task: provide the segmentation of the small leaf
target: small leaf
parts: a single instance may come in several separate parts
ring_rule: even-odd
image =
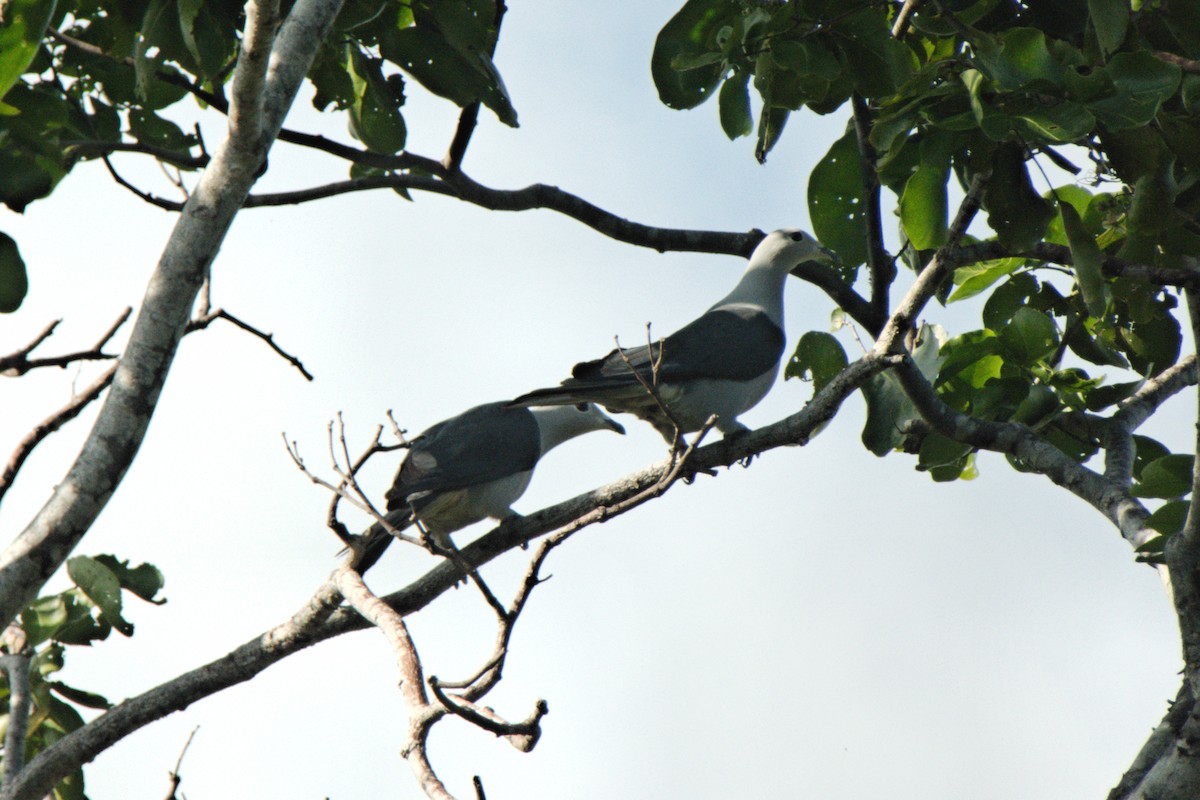
[[[12,313],[20,307],[28,291],[28,281],[25,264],[21,257],[16,242],[7,235],[0,233],[0,313]]]
[[[30,65],[37,53],[49,22],[55,10],[55,0],[10,0],[0,5],[0,99],[2,99]]]
[[[1059,202],[1059,209],[1063,226],[1069,242],[1078,285],[1090,315],[1097,318],[1104,316],[1111,300],[1109,288],[1102,274],[1103,255],[1094,238],[1085,227],[1080,215],[1070,203]]]
[[[987,289],[995,283],[1018,269],[1026,263],[1024,259],[1013,257],[981,262],[955,269],[953,281],[957,287],[947,299],[948,303],[963,300],[977,295]]]
[[[836,338],[825,332],[810,331],[804,334],[799,341],[794,354],[785,368],[785,378],[797,377],[803,380],[813,380],[814,394],[820,391],[849,363],[843,348]]]
[[[1175,500],[1166,503],[1147,518],[1145,525],[1167,536],[1180,532],[1183,528],[1190,505],[1190,501],[1180,500]],[[1150,542],[1137,549],[1142,552],[1142,547],[1149,549]]]
[[[749,73],[737,72],[725,81],[719,92],[719,111],[721,126],[728,138],[732,140],[750,134],[753,128],[748,87]]]
[[[854,268],[864,263],[867,256],[867,237],[863,203],[861,199],[863,185],[861,160],[854,131],[849,129],[829,150],[813,169],[808,182],[807,196],[810,218],[817,238],[838,253],[847,267]]]
[[[46,681],[47,686],[53,691],[71,702],[90,708],[101,709],[109,709],[113,704],[101,695],[72,687],[57,681]]]
[[[1142,471],[1140,481],[1133,486],[1132,494],[1137,497],[1150,497],[1168,499],[1179,498],[1191,492],[1192,484],[1193,455],[1185,454],[1171,454],[1159,458],[1146,465]]]
[[[947,186],[949,167],[948,161],[943,165],[931,164],[923,161],[916,171],[908,180],[900,199],[900,216],[904,231],[915,248],[922,250],[935,248],[946,242],[948,213]]]
[[[789,109],[769,106],[763,108],[760,114],[757,145],[755,151],[755,158],[761,164],[765,163],[767,155],[778,141],[790,114]]]
[[[696,59],[712,52],[721,53],[723,49],[718,40],[721,29],[737,19],[741,12],[740,5],[734,0],[689,0],[663,27],[656,38],[651,58],[651,71],[654,83],[662,103],[673,109],[689,109],[701,104],[710,97],[727,70],[723,63],[715,62],[705,66],[681,70],[674,66],[677,60],[684,64],[689,59]]]
[[[21,625],[25,632],[29,646],[34,647],[51,638],[68,619],[67,605],[61,596],[55,595],[37,599],[21,613]]]
[[[1053,320],[1046,314],[1028,306],[1024,306],[1017,310],[1009,324],[1000,332],[1000,340],[1005,347],[1006,353],[1015,361],[1023,365],[1030,366],[1051,353],[1058,343],[1058,332]]]
[[[1128,0],[1088,0],[1089,17],[1097,36],[1097,40],[1105,57],[1116,51],[1124,41],[1130,13],[1130,6]]]
[[[119,560],[113,555],[103,554],[95,557],[96,561],[109,569],[118,579],[122,588],[149,602],[159,605],[166,603],[166,599],[156,599],[156,595],[163,587],[165,582],[161,571],[152,564],[144,563],[132,568],[127,560]]]
[[[133,625],[121,616],[122,604],[120,581],[112,571],[95,559],[87,556],[76,556],[68,560],[67,567],[69,577],[100,609],[103,618],[123,635],[130,636],[133,632]]]

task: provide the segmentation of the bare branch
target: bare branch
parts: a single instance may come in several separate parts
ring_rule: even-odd
[[[46,748],[26,766],[19,781],[0,790],[0,800],[34,800],[43,796],[60,779],[123,738],[150,723],[203,698],[250,679],[282,659],[318,642],[368,625],[355,610],[335,610],[342,597],[332,578],[288,621],[256,637],[226,655],[123,702]],[[698,470],[731,465],[746,457],[784,446],[804,444],[831,419],[845,399],[872,376],[897,364],[898,357],[869,355],[845,368],[799,412],[764,428],[698,448],[691,457],[690,468]],[[662,462],[608,485],[517,520],[508,520],[463,548],[463,555],[475,568],[539,536],[563,528],[597,508],[614,506],[658,483],[669,470],[671,462]],[[455,585],[463,575],[453,562],[443,562],[408,586],[381,599],[401,615],[415,613]]]
[[[211,159],[206,155],[193,156],[186,152],[181,152],[139,142],[118,142],[88,139],[90,140],[65,140],[61,143],[68,154],[74,156],[107,155],[116,152],[129,152],[150,155],[159,161],[182,168],[195,170],[204,168]]]
[[[0,500],[7,493],[19,471],[31,453],[42,441],[76,416],[93,401],[110,385],[117,370],[117,364],[113,364],[82,392],[71,399],[71,401],[38,424],[18,443],[0,475]]]
[[[17,377],[37,368],[62,367],[80,361],[116,359],[116,355],[104,353],[103,349],[110,341],[118,330],[130,316],[132,309],[127,307],[122,313],[90,349],[47,358],[29,358],[32,351],[49,338],[62,320],[57,320],[49,324],[28,345],[9,355],[0,357],[0,375],[8,377]]]
[[[262,340],[275,352],[300,372],[304,378],[310,382],[314,380],[314,376],[307,370],[299,359],[282,349],[275,341],[272,333],[267,333],[260,330],[238,318],[221,308],[217,308],[188,321],[185,333],[189,333],[206,328],[215,320],[222,319],[251,334]]]
[[[521,752],[531,752],[541,735],[540,719],[548,713],[548,705],[545,700],[540,699],[536,702],[534,712],[526,720],[516,723],[508,722],[490,709],[475,704],[459,696],[446,694],[434,677],[430,677],[429,684],[436,697],[448,711],[482,729],[509,740]]]
[[[907,32],[909,26],[909,22],[913,14],[920,5],[923,0],[905,0],[904,4],[896,16],[894,24],[891,32],[893,37],[898,39],[904,36]]]
[[[1117,412],[1113,415],[1112,420],[1130,431],[1137,429],[1165,402],[1188,386],[1196,385],[1198,380],[1197,357],[1194,353],[1186,356],[1174,365],[1148,380],[1132,395],[1119,403]]]
[[[178,788],[182,780],[180,772],[183,759],[195,735],[199,728],[197,725],[190,733],[179,755],[174,768],[169,774],[170,785],[165,800],[177,800],[177,796]]]

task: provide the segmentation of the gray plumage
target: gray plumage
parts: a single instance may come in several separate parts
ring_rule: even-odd
[[[441,548],[450,548],[449,534],[488,517],[502,519],[515,514],[511,506],[526,490],[537,462],[553,447],[584,433],[603,429],[624,433],[623,427],[589,403],[549,408],[517,408],[498,402],[477,406],[428,428],[414,439],[387,495],[387,522],[400,532],[419,520],[423,528]],[[393,538],[382,525],[376,524],[359,540],[357,566],[363,572],[376,561]]]
[[[759,402],[773,385],[786,342],[783,326],[783,289],[787,274],[799,264],[810,261],[832,262],[835,256],[803,231],[789,229],[771,232],[755,249],[746,272],[731,292],[697,319],[672,334],[652,344],[616,349],[602,358],[577,364],[561,386],[535,390],[511,401],[514,406],[544,405],[593,401],[613,412],[631,413],[651,423],[669,443],[673,441],[676,427],[642,383],[655,384],[660,398],[680,425],[682,434],[698,430],[712,413],[718,416],[716,427],[726,435],[747,430],[736,418]]]

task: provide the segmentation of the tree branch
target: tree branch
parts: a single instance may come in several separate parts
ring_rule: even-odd
[[[129,734],[203,698],[250,679],[282,659],[320,641],[367,626],[360,614],[348,609],[334,610],[342,598],[333,578],[322,585],[304,607],[288,621],[256,637],[223,656],[123,702],[46,748],[26,766],[19,781],[0,789],[0,800],[38,800],[65,776]],[[764,428],[697,448],[687,470],[693,474],[720,466],[728,466],[778,447],[806,444],[835,414],[843,401],[874,375],[897,364],[899,357],[868,355],[845,368],[799,412]],[[673,465],[666,460],[613,483],[513,521],[506,521],[461,550],[464,559],[476,568],[541,535],[566,527],[588,514],[596,522],[613,516],[606,510],[657,484]],[[416,612],[450,589],[464,576],[454,562],[444,561],[408,586],[381,599],[402,616]]]
[[[30,684],[31,650],[27,647],[25,633],[18,627],[14,626],[7,629],[4,636],[9,652],[0,655],[0,668],[5,674],[8,686],[8,711],[7,728],[4,739],[3,771],[0,775],[0,785],[7,785],[17,780],[24,766],[24,761],[29,717],[32,705]]]
[[[996,242],[984,242],[965,246],[950,248],[946,251],[946,258],[956,266],[1009,257],[1019,257],[1067,265],[1073,265],[1073,260],[1069,247],[1043,242],[1028,250],[1017,252],[1011,251]],[[1102,272],[1109,277],[1121,277],[1164,286],[1193,287],[1200,288],[1200,272],[1141,264],[1110,255],[1103,255]]]
[[[452,141],[442,162],[446,169],[452,172],[459,172],[469,142],[477,123],[481,103],[477,100],[462,109]],[[495,12],[485,45],[488,57],[494,56],[501,26],[507,7],[504,0],[495,0]]]
[[[104,353],[103,349],[129,317],[133,309],[127,307],[91,349],[47,358],[29,358],[32,351],[49,338],[62,320],[57,320],[46,326],[28,345],[9,355],[0,357],[0,375],[8,377],[18,377],[34,369],[49,367],[63,367],[78,361],[115,359],[116,355]]]
[[[283,350],[275,341],[272,333],[266,333],[243,321],[219,307],[190,320],[185,329],[185,334],[204,329],[217,319],[222,319],[262,340],[275,352],[300,372],[305,379],[311,382],[315,379],[298,358]]]
[[[117,364],[113,364],[81,393],[75,396],[64,406],[35,426],[17,445],[0,475],[0,500],[2,500],[14,481],[17,474],[31,453],[42,441],[76,416],[93,401],[110,385],[117,370]]]
[[[263,95],[264,135],[255,142],[241,142],[233,135],[216,151],[177,222],[147,288],[147,293],[97,421],[80,453],[43,508],[0,556],[0,621],[10,621],[37,596],[38,591],[71,553],[120,483],[139,448],[161,392],[196,297],[228,229],[245,198],[266,152],[307,72],[317,48],[341,6],[340,0],[297,0],[280,31],[268,69]]]
[[[857,93],[851,95],[856,137],[862,168],[862,191],[867,239],[867,262],[871,283],[871,316],[876,325],[867,327],[873,336],[878,336],[887,317],[890,302],[889,293],[897,273],[893,257],[884,248],[880,200],[881,190],[877,168],[877,155],[870,141],[871,115],[867,100]],[[902,27],[901,21],[897,20],[897,28]]]

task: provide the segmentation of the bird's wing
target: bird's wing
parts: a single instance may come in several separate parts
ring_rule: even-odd
[[[744,381],[752,379],[776,367],[784,349],[785,339],[783,332],[766,314],[750,306],[731,306],[709,311],[678,331],[651,345],[614,350],[604,358],[575,365],[572,380],[563,383],[566,388],[574,383],[599,385],[636,382],[631,366],[647,380],[653,375],[656,361],[659,382],[669,383],[699,379]]]
[[[509,408],[503,403],[492,403],[476,407],[431,427],[415,439],[386,497],[389,511],[408,506],[412,495],[423,492],[445,492],[490,482],[520,472],[531,470],[540,456],[540,439],[537,421],[527,408]]]

